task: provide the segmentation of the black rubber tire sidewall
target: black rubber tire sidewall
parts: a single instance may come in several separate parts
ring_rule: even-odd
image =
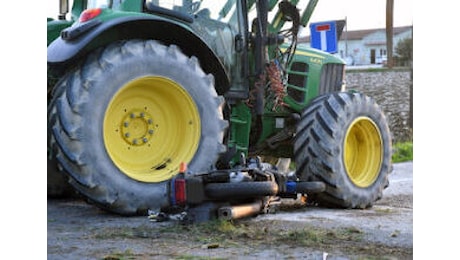
[[[312,196],[318,204],[330,207],[355,208],[367,208],[382,197],[383,189],[388,186],[388,177],[391,167],[391,139],[389,127],[382,111],[373,99],[361,93],[339,92],[322,95],[313,100],[309,106],[303,112],[297,128],[297,132],[294,144],[294,154],[297,170],[297,176],[303,181],[323,181],[326,185],[326,191]],[[383,156],[380,170],[376,180],[368,187],[364,188],[356,186],[348,177],[343,159],[344,141],[347,129],[355,119],[362,116],[370,118],[375,124],[379,130],[383,147]]]
[[[57,198],[59,199],[71,197],[75,197],[76,195],[72,186],[68,182],[68,178],[62,171],[59,167],[56,158],[56,152],[51,143],[52,141],[51,134],[52,132],[50,128],[53,124],[56,119],[54,115],[53,118],[48,118],[47,130],[47,198]],[[47,104],[48,102],[48,117],[50,116],[50,109],[53,109],[49,105],[50,103],[54,103],[53,99],[49,94]]]
[[[195,157],[189,164],[189,170],[195,172],[208,171],[224,148],[222,142],[225,123],[222,119],[222,99],[218,97],[214,88],[213,76],[204,74],[195,58],[191,58],[184,56],[176,46],[168,47],[154,41],[135,40],[112,44],[103,50],[93,53],[82,66],[70,73],[60,87],[65,89],[56,103],[60,121],[54,125],[54,130],[64,142],[60,142],[58,159],[69,175],[72,185],[96,205],[113,212],[125,215],[143,214],[149,209],[158,209],[169,205],[169,181],[157,183],[146,183],[133,180],[119,170],[113,163],[105,149],[103,134],[103,122],[106,109],[114,94],[124,85],[135,78],[147,75],[163,76],[172,79],[185,88],[196,104],[201,118],[201,140]]]

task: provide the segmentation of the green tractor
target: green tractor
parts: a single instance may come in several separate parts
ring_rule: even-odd
[[[145,214],[148,210],[168,208],[178,200],[196,205],[208,201],[230,201],[235,204],[246,202],[251,198],[291,193],[308,195],[309,200],[320,205],[343,208],[366,208],[382,197],[383,189],[388,186],[388,175],[391,170],[391,138],[385,116],[373,99],[361,93],[344,91],[345,63],[332,55],[296,44],[300,26],[306,26],[317,2],[313,0],[304,5],[297,0],[160,1],[130,0],[87,1],[74,0],[71,21],[48,21],[48,176],[60,175],[82,196],[99,207],[121,215]],[[259,156],[265,158],[293,158],[296,174],[278,173],[274,174],[258,161],[254,169],[248,161]],[[68,1],[61,0],[61,15],[65,17]],[[238,181],[232,181],[236,173],[245,172]]]

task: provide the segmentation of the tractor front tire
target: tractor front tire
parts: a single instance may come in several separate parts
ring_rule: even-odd
[[[296,164],[296,174],[303,181],[320,181],[325,183],[326,188],[324,192],[312,195],[314,202],[327,207],[352,208],[368,208],[381,198],[383,190],[388,186],[388,175],[391,170],[391,142],[390,131],[383,113],[373,99],[361,93],[338,92],[323,95],[314,99],[302,113],[297,129],[294,144],[294,156]]]
[[[211,169],[225,148],[222,143],[225,130],[228,124],[222,117],[223,98],[218,96],[214,87],[214,79],[212,75],[204,73],[195,57],[187,57],[175,45],[167,46],[153,40],[131,40],[114,43],[91,54],[77,67],[68,73],[58,85],[57,96],[51,104],[49,119],[52,124],[52,142],[56,151],[56,158],[67,174],[73,187],[83,196],[96,205],[111,212],[123,215],[145,214],[149,209],[156,210],[169,206],[169,180],[177,174],[181,163],[186,162],[191,173],[200,173]]]

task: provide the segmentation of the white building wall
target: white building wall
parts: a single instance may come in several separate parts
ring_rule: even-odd
[[[342,39],[338,43],[338,51],[335,55],[347,61],[347,65],[360,65],[381,64],[385,62],[387,53],[386,48],[386,32],[384,31],[378,31],[367,35],[359,40],[346,40],[346,32],[342,32]],[[404,32],[393,36],[393,48],[396,48],[398,42],[404,39],[412,37],[411,29]],[[396,53],[394,49],[392,53]]]
[[[361,65],[368,64],[367,57],[367,53],[363,47],[362,41],[360,40],[351,40],[349,41],[339,41],[338,46],[338,52],[336,55],[345,60],[346,60],[348,65]]]

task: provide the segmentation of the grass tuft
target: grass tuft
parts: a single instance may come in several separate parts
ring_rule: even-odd
[[[395,163],[404,162],[413,160],[413,143],[411,142],[401,142],[393,145],[393,149],[392,162]]]

